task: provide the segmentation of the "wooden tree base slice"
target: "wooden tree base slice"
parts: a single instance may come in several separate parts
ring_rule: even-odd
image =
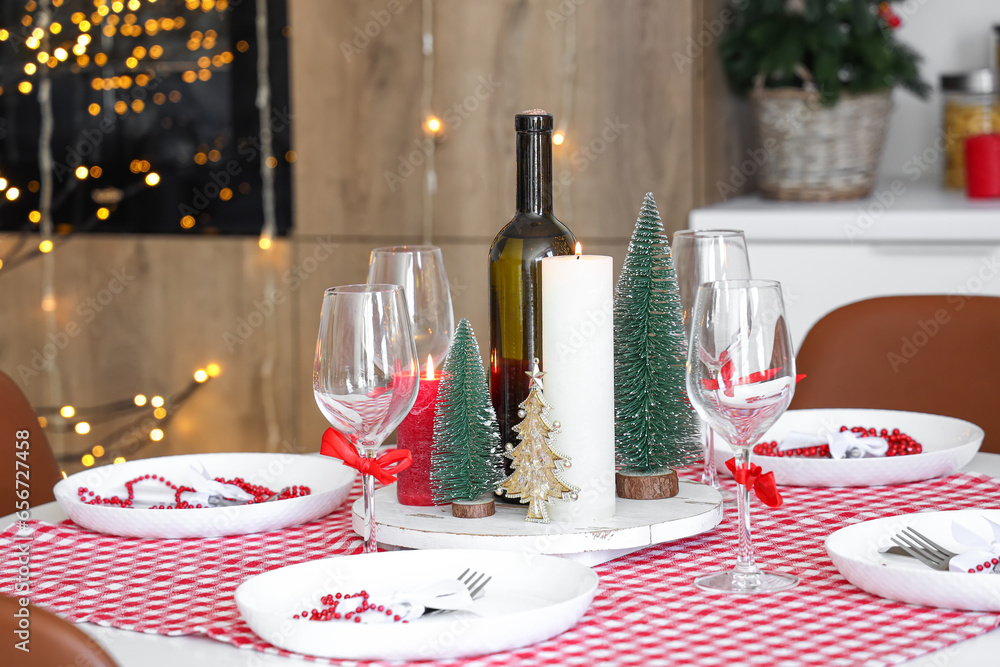
[[[494,515],[495,511],[495,503],[493,498],[488,496],[482,496],[473,500],[462,500],[454,501],[451,506],[453,516],[460,518],[481,518]]]
[[[669,498],[676,496],[679,490],[678,479],[675,470],[670,470],[666,473],[652,474],[638,474],[616,473],[616,493],[618,497],[637,500],[651,500]]]

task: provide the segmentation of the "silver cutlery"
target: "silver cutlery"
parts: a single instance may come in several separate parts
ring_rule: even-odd
[[[887,550],[886,553],[898,553],[897,549],[929,566],[935,570],[948,571],[950,560],[958,554],[946,549],[917,531],[908,527],[890,539],[898,546]]]
[[[212,507],[225,507],[246,505],[249,501],[230,499],[217,495],[212,495],[208,497],[208,504]],[[276,500],[283,493],[292,487],[285,487],[257,504],[267,503]]]
[[[484,588],[491,580],[493,576],[488,576],[484,573],[481,574],[468,568],[456,578],[466,587],[472,599],[475,600],[482,597]],[[455,610],[427,608],[423,616],[432,616]]]

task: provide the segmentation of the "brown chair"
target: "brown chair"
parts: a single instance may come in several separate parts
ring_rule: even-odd
[[[25,488],[30,506],[37,506],[54,500],[53,486],[63,477],[45,433],[41,427],[33,409],[18,385],[8,376],[0,370],[0,509],[0,515],[5,515],[19,508]],[[28,440],[16,438],[19,431],[28,431]],[[28,445],[18,450],[18,443],[26,441]],[[26,457],[19,457],[18,453],[28,452]]]
[[[71,623],[50,612],[33,605],[21,606],[18,599],[0,596],[0,633],[3,637],[0,647],[0,664],[28,667],[48,667],[85,665],[89,667],[118,667],[116,663],[94,639]],[[21,650],[18,645],[25,647],[28,651]]]
[[[1000,453],[1000,393],[993,380],[1000,372],[1000,297],[951,295],[885,296],[848,304],[826,315],[809,331],[797,355],[797,370],[809,377],[797,386],[791,409],[834,407],[888,409],[940,414],[964,419],[982,427],[987,432],[981,451]]]

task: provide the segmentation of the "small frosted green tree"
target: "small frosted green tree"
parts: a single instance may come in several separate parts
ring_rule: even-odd
[[[475,334],[468,320],[463,318],[458,325],[448,354],[443,365],[434,420],[433,436],[434,442],[431,459],[431,483],[434,502],[441,504],[458,500],[473,500],[482,495],[492,493],[504,478],[503,467],[503,451],[496,417],[489,394],[487,380]]]
[[[699,422],[686,393],[686,368],[687,346],[676,274],[672,262],[668,240],[652,194],[646,193],[616,288],[614,311],[616,458],[620,473],[664,474],[669,468],[694,463],[701,455]]]

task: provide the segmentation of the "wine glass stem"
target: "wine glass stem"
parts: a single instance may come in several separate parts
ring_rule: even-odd
[[[720,486],[718,481],[714,458],[714,431],[708,423],[703,421],[702,426],[704,446],[704,468],[702,476],[702,483],[717,489]]]
[[[751,533],[750,500],[750,489],[744,484],[737,485],[738,533],[737,563],[733,574],[745,587],[759,586],[760,570],[755,564]],[[736,448],[736,466],[738,470],[748,468],[750,459],[750,448],[742,444]]]
[[[363,489],[363,496],[365,511],[364,520],[363,549],[363,553],[377,553],[376,528],[374,517],[374,507],[375,503],[374,496],[374,476],[367,474],[362,475]],[[369,457],[374,458],[374,451]]]

